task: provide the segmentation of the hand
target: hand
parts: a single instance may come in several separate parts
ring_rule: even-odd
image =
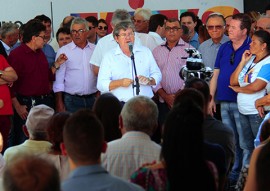
[[[149,82],[149,78],[148,78],[144,76],[140,75],[138,77],[139,79],[139,83],[142,85],[147,85]]]
[[[258,108],[257,106],[257,110],[261,118],[264,118],[265,117],[264,110],[263,106],[259,106]]]
[[[214,116],[214,113],[216,113],[216,104],[214,100],[215,99],[211,99],[211,102],[209,103],[208,110],[208,114],[211,114],[209,115]]]
[[[27,106],[26,105],[22,105],[18,104],[20,105],[16,105],[15,108],[16,111],[23,120],[26,120],[28,115]]]
[[[60,67],[60,65],[61,65],[65,62],[67,61],[65,60],[68,60],[67,56],[63,53],[61,54],[60,54],[55,63],[56,67]]]
[[[3,148],[3,138],[1,132],[0,134],[0,152],[2,152]]]
[[[250,59],[252,55],[250,51],[251,50],[245,50],[243,54],[242,55],[242,60],[240,60],[245,62],[245,63]]]
[[[157,164],[157,163],[154,159],[154,161],[142,164],[141,167],[146,167],[151,166],[155,164]]]
[[[60,101],[56,103],[56,112],[65,112],[66,111],[64,103],[61,101],[60,103]]]
[[[1,109],[4,105],[4,103],[2,99],[0,99],[0,107]]]
[[[132,79],[124,78],[121,80],[121,86],[123,87],[127,87],[134,82],[133,81]]]
[[[173,94],[167,94],[164,100],[167,104],[170,109],[172,108],[174,100],[175,100],[175,95]]]

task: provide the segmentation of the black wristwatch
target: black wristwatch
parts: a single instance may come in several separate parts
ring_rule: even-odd
[[[55,63],[53,63],[52,67],[54,67],[57,71],[60,67],[61,66],[56,67]]]

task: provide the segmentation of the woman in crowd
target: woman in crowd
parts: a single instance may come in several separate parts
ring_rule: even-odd
[[[104,128],[105,137],[105,141],[109,142],[116,139],[121,138],[121,132],[119,128],[119,116],[122,109],[122,105],[120,102],[113,94],[109,93],[104,93],[99,96],[95,102],[93,108],[93,110],[102,123]]]
[[[240,114],[240,122],[242,127],[239,131],[240,147],[244,150],[243,157],[243,166],[249,164],[250,158],[252,153],[254,149],[254,140],[257,134],[260,125],[262,121],[264,116],[264,112],[263,107],[256,109],[254,104],[257,99],[263,97],[266,93],[266,86],[270,79],[270,36],[269,32],[263,31],[256,31],[252,37],[252,41],[250,44],[250,50],[246,50],[243,54],[242,59],[238,66],[231,76],[230,81],[230,86],[234,91],[238,93],[237,98],[237,103]]]
[[[99,19],[98,22],[98,27],[97,34],[99,38],[101,38],[107,35],[108,33],[108,26],[105,20],[103,19]]]

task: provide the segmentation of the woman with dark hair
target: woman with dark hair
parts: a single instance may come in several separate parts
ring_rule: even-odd
[[[120,102],[113,94],[109,93],[104,93],[99,96],[95,102],[93,108],[93,110],[102,123],[104,128],[105,137],[105,141],[109,142],[116,139],[121,138],[121,132],[119,128],[119,116],[122,109],[122,105]]]
[[[98,27],[97,34],[99,38],[101,38],[107,35],[108,33],[108,25],[104,19],[99,19],[98,22]]]
[[[254,140],[257,134],[260,125],[263,119],[264,115],[264,108],[260,107],[256,108],[255,103],[256,100],[265,96],[266,92],[266,87],[270,79],[270,35],[268,32],[260,30],[255,32],[252,37],[252,41],[250,44],[250,50],[247,50],[243,53],[241,61],[235,70],[232,74],[230,78],[230,86],[234,91],[238,93],[237,97],[237,101],[238,109],[240,113],[240,117],[241,129],[239,129],[239,134],[240,146],[243,150],[243,166],[249,164],[250,157],[254,149]]]
[[[68,160],[67,156],[62,155],[61,148],[61,143],[63,143],[63,131],[65,123],[67,120],[71,115],[71,113],[67,112],[62,112],[54,114],[48,123],[48,127],[47,129],[49,142],[53,143],[52,144],[51,150],[48,155],[45,156],[50,159],[55,165],[59,172],[61,179],[62,180],[66,178],[70,171],[69,168]]]

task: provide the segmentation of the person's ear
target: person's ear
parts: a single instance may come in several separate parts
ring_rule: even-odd
[[[61,143],[60,146],[62,154],[62,155],[67,156],[68,155],[66,149],[65,144],[63,143]]]
[[[101,151],[102,153],[106,153],[107,147],[107,142],[105,140],[102,145],[102,150]]]

